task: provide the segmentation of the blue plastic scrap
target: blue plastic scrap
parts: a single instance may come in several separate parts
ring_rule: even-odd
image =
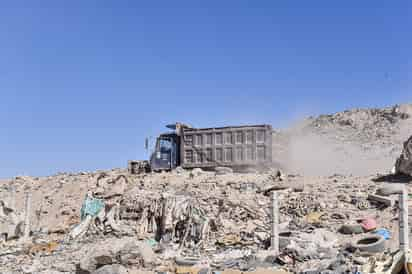
[[[392,239],[391,238],[391,236],[390,231],[389,231],[386,229],[384,228],[380,228],[382,229],[377,229],[374,233],[381,236],[386,240]]]
[[[104,207],[105,205],[103,201],[102,200],[88,197],[86,197],[83,203],[80,211],[81,219],[82,220],[88,215],[93,216],[91,217],[96,217],[99,213]]]

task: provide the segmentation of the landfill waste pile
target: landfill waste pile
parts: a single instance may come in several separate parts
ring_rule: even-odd
[[[296,175],[284,175],[277,171],[263,173],[218,175],[214,172],[177,170],[170,173],[135,175],[128,175],[126,170],[115,169],[111,171],[90,173],[66,174],[39,178],[17,177],[1,186],[0,214],[1,226],[0,273],[141,273],[145,271],[168,273],[258,273],[264,270],[268,273],[352,273],[371,266],[373,260],[376,268],[393,260],[399,250],[398,237],[397,185],[377,181],[377,176],[361,177],[337,175],[325,177],[304,177]],[[278,194],[279,220],[279,255],[271,249],[271,199],[270,194],[273,190]],[[32,197],[28,215],[25,211],[25,196],[30,192]],[[27,238],[23,237],[27,226],[30,232]],[[367,244],[358,244],[365,239]]]
[[[287,171],[275,168],[264,172],[234,173],[228,168],[215,171],[177,169],[161,173],[129,174],[126,169],[73,173],[62,173],[45,177],[18,176],[0,183],[0,273],[33,273],[52,274],[67,273],[106,274],[169,273],[218,274],[264,273],[268,274],[297,273],[307,274],[324,273],[401,273],[410,257],[409,248],[410,222],[408,216],[411,177],[397,167],[391,175],[390,170],[408,157],[406,143],[402,153],[402,143],[410,137],[406,135],[401,143],[391,138],[389,147],[399,144],[398,153],[381,172],[355,176],[351,165],[330,174],[303,175],[283,158]],[[381,110],[360,110],[313,119],[330,134],[328,127],[352,130],[360,134],[370,134],[369,144],[373,143],[380,152],[374,133],[359,133],[360,124],[370,123],[393,130],[399,138],[403,123],[409,123],[408,108],[400,107]],[[310,154],[299,145],[296,151],[308,166],[305,157],[313,156],[313,161],[320,165],[325,163],[316,157],[323,152],[314,145]],[[358,164],[350,145],[341,164]],[[275,132],[278,146],[287,139],[289,132]],[[291,138],[282,153],[288,154],[295,139]],[[362,158],[362,166],[376,163]],[[365,117],[364,119],[353,118],[350,122],[343,122],[349,117]],[[330,162],[334,162],[334,154],[329,154]],[[340,145],[344,146],[349,142],[346,138]],[[371,115],[376,120],[368,120]]]

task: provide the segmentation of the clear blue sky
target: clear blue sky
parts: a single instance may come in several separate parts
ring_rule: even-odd
[[[154,136],[163,131],[166,123],[184,121],[200,127],[254,123],[268,123],[281,128],[291,121],[305,115],[339,111],[347,108],[388,105],[412,100],[411,78],[412,44],[412,1],[349,0],[345,1],[108,1],[17,1],[3,1],[0,5],[0,178],[21,174],[45,175],[60,171],[75,171],[125,167],[128,159],[145,158],[143,145],[145,136]]]

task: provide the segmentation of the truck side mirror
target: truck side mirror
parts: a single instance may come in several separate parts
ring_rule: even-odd
[[[150,149],[149,148],[149,138],[146,137],[145,140],[145,144],[144,145],[146,150]]]

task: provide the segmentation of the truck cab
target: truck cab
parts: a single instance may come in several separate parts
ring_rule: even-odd
[[[175,168],[180,165],[180,160],[179,139],[177,133],[165,133],[167,134],[162,134],[157,138],[154,150],[150,158],[150,166],[153,171],[160,171],[164,170],[166,171],[171,170]]]

